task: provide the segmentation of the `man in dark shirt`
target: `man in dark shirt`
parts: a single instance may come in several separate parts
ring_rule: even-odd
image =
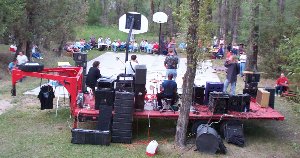
[[[174,79],[175,80],[177,76],[177,67],[179,59],[178,58],[174,53],[174,49],[170,48],[168,50],[168,56],[165,58],[164,65],[165,66],[167,70],[166,71],[166,76],[169,76],[167,75],[172,74]]]
[[[97,81],[100,77],[101,79],[101,76],[99,68],[100,63],[99,61],[95,61],[93,64],[93,66],[89,69],[86,80],[86,85],[90,88],[91,88],[94,94],[95,94],[95,88],[97,85]]]
[[[173,79],[173,74],[169,74],[168,76],[168,80],[166,80],[162,83],[161,88],[161,93],[158,93],[157,96],[158,105],[161,109],[162,107],[162,103],[161,99],[166,98],[171,98],[172,100],[172,105],[174,104],[177,96],[177,83],[171,79]]]
[[[231,86],[231,90],[230,95],[235,95],[236,84],[237,80],[237,75],[239,74],[240,70],[239,71],[240,67],[238,63],[237,64],[237,60],[236,56],[232,55],[228,60],[227,59],[224,65],[227,69],[226,79],[224,83],[224,87],[223,92],[226,92],[230,82]]]

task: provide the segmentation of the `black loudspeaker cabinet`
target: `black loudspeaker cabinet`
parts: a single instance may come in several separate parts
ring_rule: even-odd
[[[260,80],[260,74],[256,73],[251,74],[247,73],[246,75],[245,73],[245,82],[248,83],[255,82],[259,82]]]
[[[113,108],[114,107],[110,106],[102,105],[104,106],[100,106],[98,121],[98,124],[97,129],[101,131],[109,131],[111,129],[112,113]]]
[[[128,137],[116,136],[112,136],[112,142],[115,143],[116,143],[131,144],[132,140],[132,137]]]
[[[114,90],[108,89],[97,89],[95,92],[95,109],[97,110],[100,108],[98,107],[102,105],[106,105],[113,106],[114,104],[115,94]]]
[[[87,66],[87,62],[85,61],[75,61],[75,66],[78,67],[83,67],[85,70]]]
[[[133,108],[134,104],[134,99],[130,100],[120,99],[116,98],[114,104],[115,107],[121,106],[122,107],[126,107]]]
[[[130,92],[122,92],[116,91],[115,94],[115,99],[118,100],[116,99],[129,100],[134,100],[134,93]]]
[[[225,93],[221,92],[211,92],[209,96],[209,110],[214,114],[226,114],[228,110],[228,107],[229,95]]]
[[[249,94],[252,98],[256,98],[257,92],[258,89],[243,89],[243,94]]]
[[[258,89],[258,82],[251,82],[249,83],[245,82],[245,89]]]
[[[132,137],[132,131],[130,130],[123,130],[113,129],[112,132],[112,136],[125,137],[133,138]]]
[[[120,106],[116,105],[114,107],[115,113],[122,114],[127,114],[132,115],[134,110],[133,107],[125,107],[121,105]]]
[[[116,122],[114,119],[112,127],[115,131],[115,129],[124,130],[132,130],[132,123],[120,122]]]
[[[146,84],[146,78],[147,70],[146,65],[136,65],[135,68],[136,69],[135,76],[135,84]]]
[[[145,98],[144,100],[146,93],[146,89],[145,84],[135,84],[135,110],[138,111],[142,111],[144,110],[145,100],[144,102]]]
[[[266,87],[265,90],[269,92],[270,92],[269,101],[269,108],[270,106],[273,110],[274,109],[275,99],[275,88],[270,87]]]
[[[77,53],[73,53],[73,60],[76,61],[87,62],[87,53],[79,52]]]
[[[203,105],[204,103],[204,95],[205,87],[203,86],[199,87],[195,86],[193,88],[193,102],[199,104],[199,105]]]
[[[100,89],[105,88],[114,89],[114,82],[116,82],[112,79],[103,78],[99,78],[97,81],[97,88]]]
[[[229,97],[228,107],[228,111],[246,112],[248,112],[250,111],[250,95],[248,94],[240,94],[236,95],[233,95]]]
[[[83,129],[76,129],[76,128],[71,130],[72,134],[72,136],[71,143],[76,144],[85,144],[102,145],[110,145],[111,138],[110,136],[110,132],[108,131],[91,130]]]

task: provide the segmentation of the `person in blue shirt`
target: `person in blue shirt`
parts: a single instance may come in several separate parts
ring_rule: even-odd
[[[13,68],[17,67],[18,60],[16,59],[15,59],[11,62],[10,62],[8,66],[8,71],[10,75],[11,73]]]
[[[171,74],[168,74],[168,80],[166,80],[162,83],[161,88],[161,93],[158,93],[157,95],[158,107],[162,108],[162,101],[160,101],[164,98],[170,98],[172,99],[172,103],[170,104],[174,105],[175,102],[177,97],[177,84],[173,79],[172,81],[173,77],[173,74],[169,73]]]

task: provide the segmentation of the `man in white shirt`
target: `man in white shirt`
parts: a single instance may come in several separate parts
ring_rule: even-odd
[[[240,74],[242,78],[243,76],[243,71],[245,70],[247,57],[245,52],[243,51],[242,51],[239,59],[240,65]]]
[[[28,62],[28,60],[27,56],[23,54],[24,53],[20,51],[19,54],[20,55],[17,55],[18,66],[19,65],[20,65],[24,63]]]
[[[131,55],[131,60],[130,60],[125,63],[126,74],[133,74],[134,75],[136,71],[136,70],[135,66],[139,64],[137,60],[136,61],[137,56],[135,55]]]

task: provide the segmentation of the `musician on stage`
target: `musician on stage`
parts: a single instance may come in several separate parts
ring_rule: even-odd
[[[171,73],[169,74],[168,75],[168,80],[163,81],[162,85],[161,86],[161,93],[158,93],[157,95],[158,107],[161,108],[162,108],[162,101],[160,101],[164,98],[170,98],[172,99],[172,103],[171,103],[173,106],[177,98],[177,84],[173,79],[172,81],[173,77],[173,74]]]
[[[125,64],[126,74],[132,74],[134,75],[136,71],[136,70],[135,66],[139,64],[137,60],[137,56],[135,55],[131,55],[131,60],[127,61]]]

